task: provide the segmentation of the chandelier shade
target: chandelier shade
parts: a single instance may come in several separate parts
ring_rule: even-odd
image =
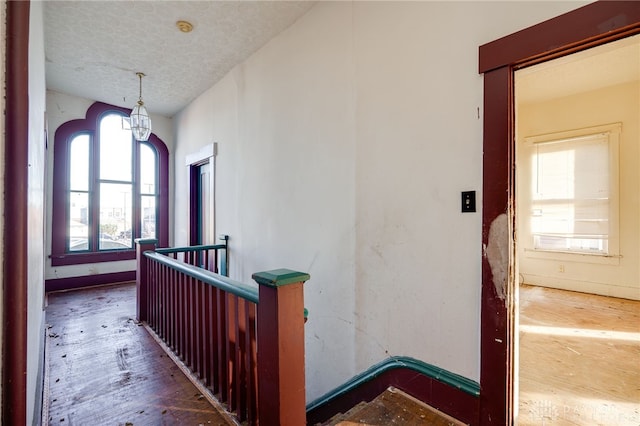
[[[132,110],[130,117],[130,122],[131,130],[135,139],[139,141],[147,141],[151,133],[151,121],[148,113],[143,103],[139,102]]]
[[[142,81],[143,73],[138,72],[137,74],[140,80],[140,86],[139,99],[136,105],[134,106],[130,115],[130,125],[134,138],[139,141],[147,141],[151,133],[152,129],[150,117],[142,100]]]

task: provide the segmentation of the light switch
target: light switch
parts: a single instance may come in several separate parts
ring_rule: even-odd
[[[476,212],[476,191],[467,191],[462,193],[462,205],[461,210],[463,213],[468,212]]]

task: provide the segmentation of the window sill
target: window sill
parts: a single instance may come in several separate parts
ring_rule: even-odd
[[[128,260],[132,260],[136,258],[136,251],[132,249],[130,250],[120,250],[116,251],[94,252],[74,253],[54,254],[50,255],[52,266],[60,266],[84,264],[119,261]]]
[[[526,257],[530,258],[548,260],[557,260],[573,262],[597,264],[610,265],[619,265],[621,256],[620,255],[606,254],[608,255],[586,253],[544,250],[539,250],[528,248],[524,248],[524,253]]]

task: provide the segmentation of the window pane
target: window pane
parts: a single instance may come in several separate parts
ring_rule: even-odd
[[[141,238],[156,238],[156,196],[141,196],[142,203],[141,218]]]
[[[602,136],[598,137],[582,138],[578,141],[566,141],[554,143],[538,143],[533,158],[533,167],[534,175],[532,180],[535,199],[588,198],[607,198],[609,194],[609,154],[608,139]]]
[[[74,137],[70,144],[69,164],[70,182],[70,190],[83,191],[88,191],[89,187],[89,136],[86,134],[82,134]]]
[[[88,239],[89,235],[88,220],[88,193],[84,192],[71,192],[69,199],[69,231],[67,243],[70,251],[75,251],[88,250]]]
[[[155,150],[146,144],[140,144],[140,193],[145,194],[155,194],[156,190],[156,157]]]
[[[122,123],[121,116],[116,114],[110,114],[103,117],[100,122],[100,179],[105,180],[114,180],[132,182],[132,140],[131,131],[122,128]]]
[[[537,144],[532,159],[532,191],[533,195],[531,225],[535,249],[541,249],[586,252],[595,253],[606,253],[608,249],[610,180],[608,138],[604,133],[575,138]]]
[[[132,248],[132,234],[131,229],[133,210],[132,209],[132,184],[125,184],[100,183],[100,214],[99,233],[100,231],[99,246],[99,250],[125,249]]]

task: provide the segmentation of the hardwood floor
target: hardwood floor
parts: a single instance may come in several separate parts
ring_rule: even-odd
[[[463,426],[463,423],[429,406],[400,390],[393,387],[390,387],[380,395],[368,403],[363,402],[353,408],[347,413],[327,423],[327,425],[344,426],[374,426],[397,425],[426,426]]]
[[[539,287],[521,285],[520,293],[519,425],[613,425],[617,426],[640,425],[640,302]]]
[[[135,322],[135,285],[125,284],[49,294],[46,320],[49,325],[47,343],[48,380],[45,384],[46,425],[223,425],[234,424],[222,416],[181,372],[143,327]],[[520,360],[519,425],[640,425],[640,302],[529,286],[520,286]]]
[[[49,294],[46,312],[47,330],[47,368],[45,388],[45,408],[43,424],[60,425],[226,425],[233,424],[218,412],[170,359],[145,329],[135,321],[135,284],[124,284]]]

